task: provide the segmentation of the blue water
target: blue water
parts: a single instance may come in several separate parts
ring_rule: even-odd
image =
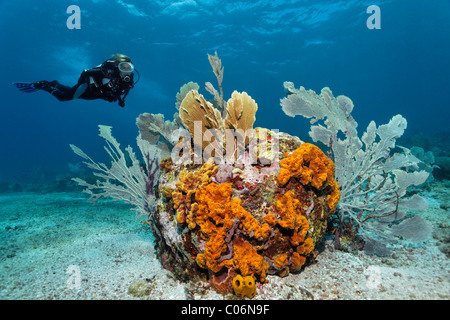
[[[408,121],[407,134],[448,132],[450,75],[450,0],[421,1],[417,0],[367,1],[302,1],[274,0],[244,1],[192,0],[168,1],[129,0],[13,1],[1,0],[0,5],[0,42],[2,62],[0,84],[0,180],[21,180],[41,174],[49,175],[67,172],[69,163],[77,163],[80,159],[69,149],[69,143],[76,144],[95,159],[106,159],[102,140],[97,134],[97,124],[113,125],[113,134],[123,145],[134,144],[138,132],[134,121],[141,112],[162,113],[171,120],[175,111],[176,94],[185,82],[194,81],[200,84],[202,93],[209,96],[203,87],[206,81],[217,83],[206,56],[217,50],[225,69],[223,85],[226,99],[236,90],[248,92],[259,104],[256,125],[286,132],[305,138],[310,127],[305,119],[287,117],[281,110],[279,101],[284,96],[283,81],[290,81],[319,92],[322,87],[329,86],[335,95],[344,94],[355,102],[353,115],[358,122],[361,134],[371,119],[379,124],[386,123],[394,114],[402,114]],[[128,96],[126,109],[101,100],[60,102],[45,92],[27,94],[19,93],[10,83],[16,81],[57,80],[66,85],[74,85],[81,71],[99,64],[117,52],[130,55],[142,78]],[[81,30],[68,30],[66,8],[73,3],[81,8]],[[368,5],[377,4],[381,10],[381,29],[369,30],[366,25]]]

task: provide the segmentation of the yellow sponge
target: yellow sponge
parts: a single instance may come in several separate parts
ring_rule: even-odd
[[[237,275],[233,280],[232,282],[232,286],[236,295],[241,298],[247,297],[251,299],[255,296],[256,292],[255,281],[253,277],[251,276],[242,277],[241,275]]]

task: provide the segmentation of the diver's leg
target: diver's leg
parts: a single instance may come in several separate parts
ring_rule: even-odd
[[[60,101],[67,101],[72,100],[74,99],[74,95],[78,87],[78,85],[74,86],[75,87],[70,87],[59,84],[56,80],[50,82],[44,80],[34,83],[35,88],[40,89],[46,91],[50,93],[54,96]]]
[[[81,83],[83,84],[76,85],[76,89],[73,96],[73,100],[74,99],[84,98],[81,96],[87,91],[88,85],[85,83]]]

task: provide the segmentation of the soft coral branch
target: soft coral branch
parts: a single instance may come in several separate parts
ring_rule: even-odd
[[[72,179],[83,187],[85,187],[84,191],[90,195],[90,201],[96,202],[101,197],[110,197],[115,200],[122,200],[133,205],[137,215],[138,216],[150,215],[155,201],[154,187],[159,175],[159,152],[147,141],[138,136],[137,143],[143,155],[145,166],[141,165],[135,154],[130,146],[125,149],[132,164],[127,166],[127,158],[124,152],[120,149],[120,145],[117,141],[111,134],[111,127],[99,125],[100,136],[105,139],[106,143],[105,149],[111,159],[111,166],[109,167],[102,163],[98,163],[93,160],[79,148],[73,145],[69,145],[75,153],[83,158],[87,167],[93,170],[96,177],[101,178],[94,184],[90,184],[79,178]]]

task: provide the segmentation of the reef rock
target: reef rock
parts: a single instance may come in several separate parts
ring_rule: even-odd
[[[327,219],[333,212],[339,199],[339,188],[334,178],[334,164],[318,147],[301,141],[296,137],[256,127],[250,140],[257,139],[258,143],[250,143],[235,161],[223,161],[216,164],[211,157],[207,162],[199,163],[191,156],[175,163],[171,158],[161,160],[157,208],[153,218],[152,228],[157,239],[158,255],[163,265],[182,281],[207,279],[218,292],[233,293],[233,281],[237,276],[250,277],[262,283],[266,282],[267,275],[287,276],[290,272],[297,272],[316,258],[318,246],[327,227]]]

